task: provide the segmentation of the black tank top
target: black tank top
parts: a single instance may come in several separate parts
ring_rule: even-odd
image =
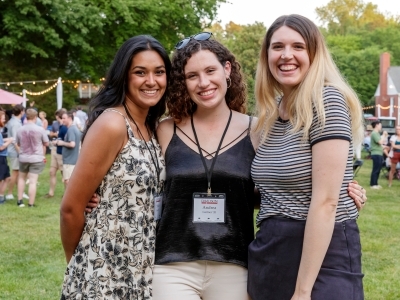
[[[250,125],[246,136],[234,145],[218,155],[213,171],[211,185],[213,193],[226,193],[226,210],[225,223],[193,223],[192,196],[194,192],[207,192],[207,179],[204,167],[199,154],[189,147],[174,133],[165,153],[166,169],[166,178],[165,193],[163,199],[163,212],[161,220],[157,223],[156,250],[155,264],[162,264],[177,262],[184,262],[198,260],[210,260],[214,261],[232,263],[247,267],[247,249],[249,244],[254,238],[253,214],[254,210],[254,184],[251,177],[251,164],[255,154],[249,134],[250,130]],[[213,160],[206,160],[207,165],[209,169]]]

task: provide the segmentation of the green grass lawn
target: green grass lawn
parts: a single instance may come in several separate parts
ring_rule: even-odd
[[[47,199],[43,197],[48,191],[49,176],[48,171],[50,156],[48,162],[45,171],[40,175],[35,208],[19,208],[16,204],[16,200],[8,201],[0,207],[0,299],[59,299],[61,285],[66,264],[59,234],[59,209],[63,187],[59,178],[55,198]],[[355,178],[367,189],[368,201],[365,207],[361,212],[359,220],[363,250],[363,263],[365,299],[370,300],[400,300],[400,181],[395,179],[392,188],[387,188],[387,180],[381,176],[379,183],[385,188],[378,190],[369,189],[369,177],[371,169],[371,160],[364,160],[364,164]]]

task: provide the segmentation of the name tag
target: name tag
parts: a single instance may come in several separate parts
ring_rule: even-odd
[[[160,195],[154,197],[154,217],[155,221],[157,221],[161,219],[162,211],[162,198],[164,198]]]
[[[210,195],[206,193],[193,193],[193,223],[225,223],[225,211],[226,193],[211,193]]]

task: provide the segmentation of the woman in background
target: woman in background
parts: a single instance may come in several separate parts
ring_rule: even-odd
[[[44,111],[40,111],[39,114],[39,118],[41,119],[43,128],[47,131],[48,129],[48,120],[46,118],[46,113]]]

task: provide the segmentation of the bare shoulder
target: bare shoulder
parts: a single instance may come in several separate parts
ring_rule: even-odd
[[[95,121],[90,128],[87,133],[87,137],[91,136],[92,134],[96,135],[96,138],[105,138],[110,139],[111,136],[112,139],[125,138],[127,134],[125,133],[127,132],[126,123],[123,115],[113,111],[106,111],[101,114]]]
[[[161,120],[157,127],[157,135],[158,141],[161,147],[163,154],[165,154],[166,149],[168,146],[170,141],[171,141],[174,131],[174,122],[173,118],[166,118],[162,120]]]
[[[257,150],[259,146],[261,136],[259,131],[255,131],[256,126],[258,121],[258,118],[254,116],[253,115],[251,122],[251,130],[250,135],[253,146],[255,150]]]

